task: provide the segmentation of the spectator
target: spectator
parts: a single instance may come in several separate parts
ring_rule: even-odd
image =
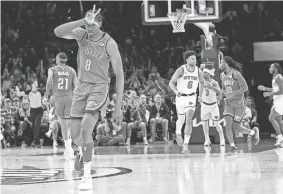
[[[155,140],[156,134],[156,125],[161,123],[163,135],[163,139],[164,141],[168,141],[167,135],[170,116],[170,112],[168,106],[164,103],[162,102],[162,98],[160,94],[156,94],[155,97],[155,103],[152,107],[151,105],[150,114],[150,127],[151,137],[149,141],[152,142],[156,141]]]
[[[18,111],[17,118],[20,122],[20,127],[18,131],[18,137],[17,139],[19,140],[22,147],[26,147],[31,144],[31,138],[30,138],[32,134],[32,127],[31,129],[32,124],[30,120],[30,107],[29,102],[27,99],[23,99],[22,102],[21,106]]]
[[[128,127],[126,145],[130,145],[130,142],[132,131],[135,128],[141,129],[142,131],[144,145],[148,145],[147,136],[147,124],[146,115],[146,111],[145,107],[141,106],[140,105],[140,101],[139,97],[135,97],[134,101],[133,102],[133,106],[131,110],[131,121],[128,125]]]
[[[3,128],[4,128],[3,135],[6,141],[6,147],[10,147],[12,143],[13,146],[15,142],[15,133],[16,129],[14,124],[16,112],[15,106],[14,108],[11,104],[11,99],[7,98],[5,100],[5,104],[3,109],[1,109],[1,115],[5,120],[5,122]]]
[[[112,112],[108,111],[105,118],[103,123],[99,124],[97,128],[97,132],[96,139],[98,143],[98,145],[103,145],[108,146],[119,145],[124,143],[125,139],[123,130],[122,130],[123,128],[117,126],[114,121],[112,117]]]

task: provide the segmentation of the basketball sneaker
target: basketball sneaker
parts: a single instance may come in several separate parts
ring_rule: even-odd
[[[231,147],[229,151],[228,156],[238,155],[238,151],[237,151],[236,147],[232,146]]]
[[[210,140],[205,140],[204,145],[205,146],[210,146],[211,144]]]
[[[188,144],[183,144],[182,149],[182,154],[185,154],[189,152],[189,148]]]
[[[79,190],[82,190],[80,191],[85,190],[92,190],[92,179],[91,177],[87,177],[83,176],[81,182],[79,186]]]
[[[75,158],[75,162],[74,167],[76,171],[79,171],[83,169],[84,165],[83,160],[83,156],[82,149],[80,146],[78,149],[78,154]]]
[[[278,147],[283,144],[283,138],[277,138],[276,143],[273,145],[276,147]]]
[[[144,145],[148,145],[148,142],[146,137],[143,138]]]
[[[252,137],[252,141],[254,145],[257,145],[259,142],[260,141],[259,130],[257,127],[255,127],[252,129],[255,133]]]
[[[130,146],[131,142],[130,144],[130,139],[129,137],[126,141],[125,145]]]
[[[45,136],[49,138],[51,137],[52,131],[53,130],[47,130],[49,131],[45,133]]]
[[[181,134],[176,134],[176,141],[179,147],[183,147],[184,141]]]

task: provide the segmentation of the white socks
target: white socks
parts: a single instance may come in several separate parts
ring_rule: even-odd
[[[281,134],[276,137],[280,140],[282,140],[283,138],[282,134]]]
[[[90,177],[91,171],[91,162],[84,162],[84,177]]]
[[[185,121],[185,115],[178,115],[178,119],[176,123],[176,133],[177,135],[181,135],[181,131],[184,123]]]
[[[184,142],[184,144],[188,144],[190,140],[190,135],[185,135]]]

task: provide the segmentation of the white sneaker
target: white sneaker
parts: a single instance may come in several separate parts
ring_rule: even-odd
[[[46,134],[45,132],[46,137],[50,138],[52,133],[52,130],[49,130]]]
[[[151,137],[148,141],[149,143],[153,143],[153,141]]]
[[[53,145],[54,148],[58,147],[58,145],[57,141],[55,141],[54,140]]]
[[[220,138],[220,146],[225,146],[225,139],[224,138]]]
[[[167,137],[163,137],[163,141],[167,142],[168,140],[168,138]]]
[[[185,154],[189,152],[189,150],[188,146],[189,148],[188,144],[183,144],[182,151],[183,154]]]
[[[176,134],[176,141],[178,146],[181,147],[183,146],[184,142],[184,141],[181,134]]]
[[[283,139],[279,138],[277,138],[277,140],[275,144],[274,145],[275,147],[279,147],[283,142]]]
[[[92,190],[92,181],[91,177],[87,177],[83,176],[81,182],[79,186],[79,190]]]
[[[69,160],[74,158],[74,149],[73,151],[72,147],[68,147],[65,149],[64,156],[65,160]]]
[[[130,139],[129,137],[126,141],[125,145],[130,146]]]
[[[206,140],[204,144],[204,146],[210,146],[211,142],[208,140]]]
[[[147,138],[145,138],[143,139],[144,145],[148,145],[148,143]]]

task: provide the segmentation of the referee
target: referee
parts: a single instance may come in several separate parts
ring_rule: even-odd
[[[30,102],[30,108],[31,106],[30,113],[30,120],[32,124],[33,134],[34,135],[33,140],[32,147],[36,147],[39,148],[41,147],[40,142],[39,136],[41,120],[43,116],[44,109],[43,108],[42,102],[42,98],[44,95],[42,91],[38,90],[38,83],[36,80],[32,85],[32,89],[28,94],[28,98]]]

